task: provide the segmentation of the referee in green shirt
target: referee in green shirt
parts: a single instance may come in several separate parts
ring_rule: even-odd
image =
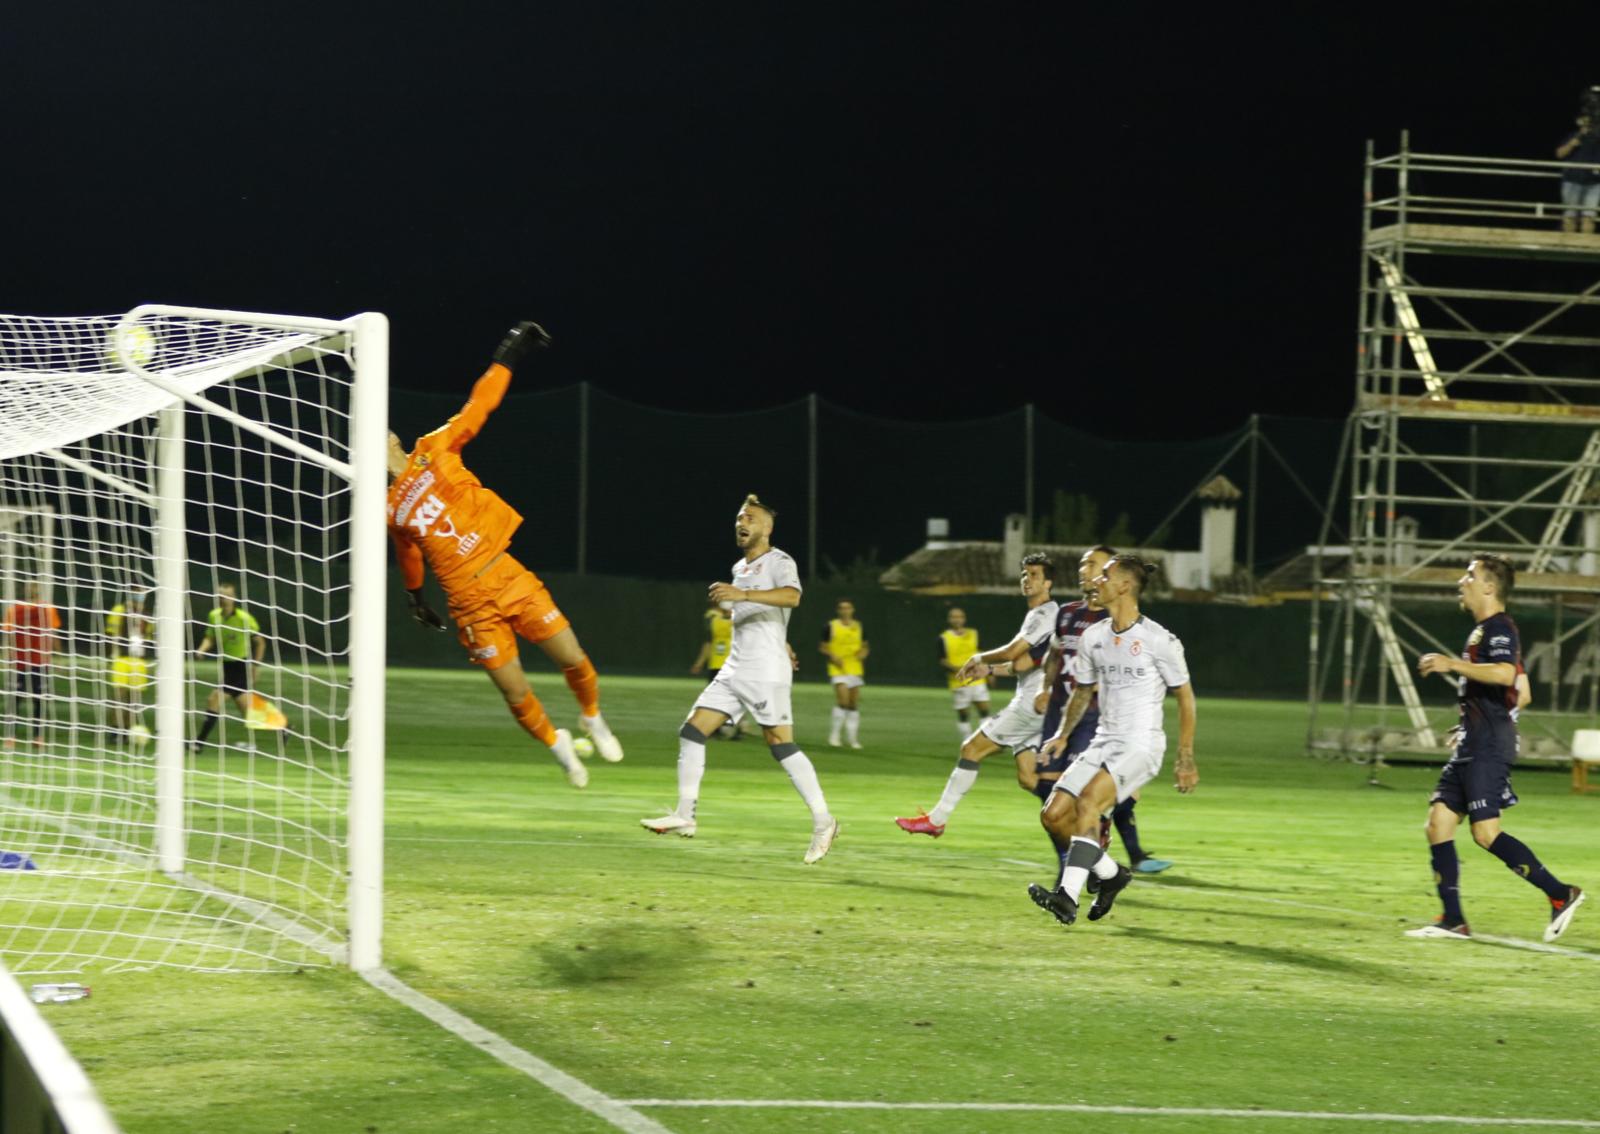
[[[222,707],[222,696],[225,691],[243,714],[249,714],[253,664],[261,662],[266,646],[258,621],[237,602],[237,591],[232,583],[219,584],[217,597],[220,605],[208,612],[206,633],[196,652],[203,657],[215,649],[222,662],[220,684],[213,688],[208,699],[206,717],[193,745],[197,748],[205,743],[217,724]]]

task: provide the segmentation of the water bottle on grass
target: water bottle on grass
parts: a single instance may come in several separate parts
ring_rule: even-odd
[[[89,987],[80,983],[41,983],[32,985],[30,991],[31,1000],[36,1004],[68,1002],[88,997],[92,991]]]

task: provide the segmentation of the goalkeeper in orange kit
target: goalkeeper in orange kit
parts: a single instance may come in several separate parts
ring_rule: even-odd
[[[554,728],[529,684],[518,657],[517,635],[537,645],[559,666],[581,709],[581,723],[601,757],[612,762],[623,759],[622,747],[600,714],[597,673],[542,581],[509,554],[508,544],[523,518],[465,468],[460,455],[501,402],[515,369],[550,340],[538,323],[522,322],[508,332],[462,409],[444,425],[421,438],[408,453],[395,433],[389,433],[388,523],[415,619],[442,632],[446,622],[421,599],[425,561],[447,596],[449,612],[470,660],[483,668],[504,697],[514,718],[526,731],[549,747],[574,786],[582,788],[589,778],[568,730]]]

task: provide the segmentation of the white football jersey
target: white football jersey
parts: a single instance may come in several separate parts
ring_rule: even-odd
[[[1116,633],[1108,616],[1084,630],[1071,674],[1078,685],[1097,685],[1100,715],[1097,733],[1099,737],[1129,737],[1164,732],[1163,703],[1168,690],[1190,683],[1183,644],[1175,635],[1149,617],[1141,616],[1129,627]]]
[[[786,643],[786,632],[792,608],[749,602],[734,602],[732,609],[733,633],[731,647],[720,673],[725,678],[737,677],[745,681],[791,683],[793,674]],[[745,590],[767,590],[785,587],[801,588],[796,564],[788,554],[773,547],[751,563],[742,558],[732,566],[732,585]]]
[[[1018,678],[1015,697],[1026,697],[1030,706],[1042,687],[1044,672],[1043,665],[1054,635],[1055,623],[1059,604],[1054,601],[1048,601],[1029,610],[1019,631],[1019,636],[1024,637],[1030,645],[1029,654],[1035,664],[1034,668]]]

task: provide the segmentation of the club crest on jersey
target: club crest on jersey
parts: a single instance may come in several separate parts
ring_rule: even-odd
[[[430,457],[425,454],[420,454],[414,460],[414,465],[418,468],[426,468],[430,463]]]
[[[1135,640],[1132,644],[1129,651],[1130,655],[1138,656],[1142,651],[1142,640]]]

